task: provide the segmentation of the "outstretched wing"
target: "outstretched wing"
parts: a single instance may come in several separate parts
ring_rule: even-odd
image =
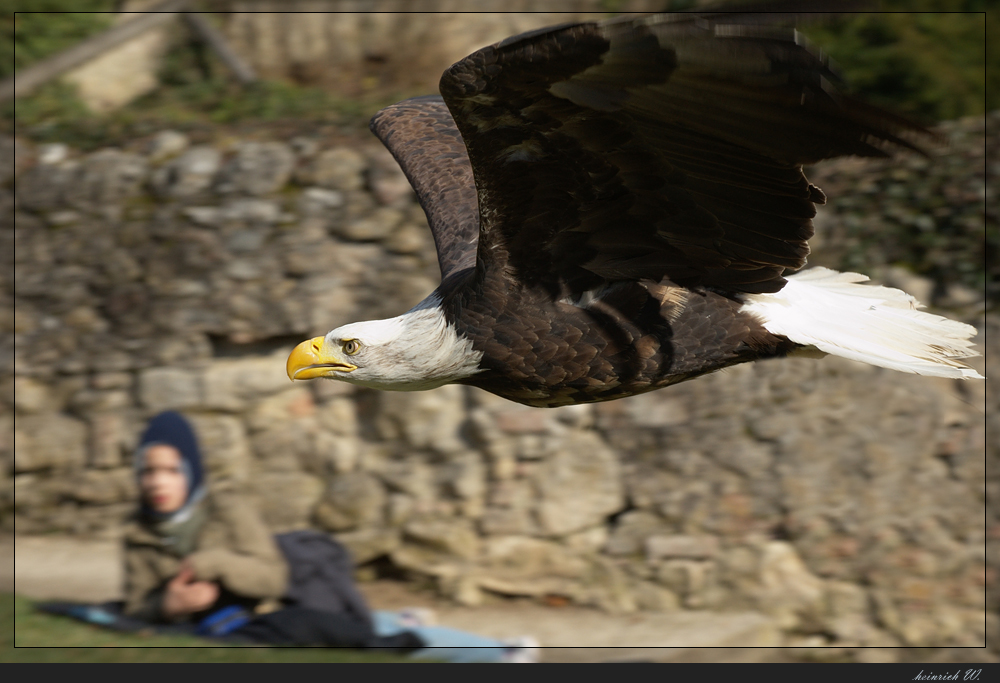
[[[438,95],[411,99],[388,107],[375,114],[370,123],[370,128],[394,156],[414,189],[426,214],[435,243],[443,280],[452,273],[474,266],[479,229],[479,215],[472,169],[464,142],[447,107]]]
[[[560,291],[583,291],[607,281],[669,277],[680,285],[706,285],[744,292],[778,291],[783,285],[782,272],[805,265],[815,207],[826,199],[802,174],[802,165],[841,155],[884,156],[891,147],[913,147],[897,135],[920,127],[837,94],[831,84],[833,73],[794,30],[753,23],[728,25],[726,15],[661,15],[555,27],[518,35],[476,52],[449,68],[439,86],[468,148],[476,180],[481,221],[479,258],[507,260],[503,265],[523,282]]]

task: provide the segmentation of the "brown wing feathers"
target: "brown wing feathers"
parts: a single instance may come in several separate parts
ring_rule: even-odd
[[[453,273],[475,265],[475,255],[479,232],[479,214],[473,174],[464,142],[444,102],[437,96],[410,99],[383,109],[373,117],[369,127],[395,157],[418,196],[427,216],[434,239],[443,280]]]
[[[579,291],[608,280],[669,277],[678,283],[714,285],[738,291],[775,291],[783,285],[782,271],[804,266],[815,203],[825,198],[801,173],[801,164],[841,154],[879,155],[884,145],[908,145],[896,132],[914,126],[855,104],[832,91],[828,67],[796,39],[795,31],[755,26],[727,28],[707,19],[650,18],[572,25],[515,37],[472,54],[445,72],[440,88],[464,138],[476,173],[482,222],[480,254],[503,260],[521,281],[557,289],[559,282]]]

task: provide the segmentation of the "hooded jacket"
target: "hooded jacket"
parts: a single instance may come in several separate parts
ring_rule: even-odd
[[[183,470],[188,480],[188,497],[183,507],[169,515],[158,515],[143,504],[124,534],[125,576],[125,615],[151,621],[166,621],[161,607],[167,583],[178,574],[182,561],[186,559],[193,569],[196,580],[220,583],[220,597],[213,609],[224,603],[238,603],[253,608],[263,601],[280,599],[287,589],[288,567],[271,533],[255,510],[229,485],[218,485],[205,495],[201,456],[194,433],[187,421],[177,413],[163,413],[152,419],[136,451],[136,473],[141,474],[145,449],[154,444],[171,445],[181,453]]]

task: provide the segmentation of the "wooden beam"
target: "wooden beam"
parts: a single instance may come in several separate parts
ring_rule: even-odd
[[[44,59],[16,74],[0,82],[0,102],[26,95],[45,83],[69,70],[98,56],[115,47],[124,43],[156,26],[163,24],[172,19],[186,5],[186,0],[166,0],[137,17],[113,27],[78,44]]]
[[[209,47],[234,74],[239,81],[245,85],[252,84],[258,79],[251,66],[242,59],[232,50],[219,31],[201,14],[197,12],[184,12],[183,17],[191,28]]]

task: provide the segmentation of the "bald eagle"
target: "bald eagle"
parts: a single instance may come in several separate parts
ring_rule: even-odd
[[[917,301],[900,290],[862,284],[868,277],[820,268],[804,270],[815,208],[826,196],[803,175],[803,166],[842,155],[886,156],[928,132],[920,126],[837,93],[833,70],[795,31],[732,15],[685,14],[568,24],[521,34],[477,51],[447,69],[440,82],[440,95],[407,100],[376,113],[369,127],[394,156],[415,189],[433,234],[442,276],[441,285],[415,308],[392,319],[351,323],[295,347],[286,364],[290,379],[330,378],[386,390],[426,390],[450,383],[472,385],[528,406],[547,407],[610,400],[654,390],[739,363],[803,352],[837,355],[905,372],[966,379],[982,377],[958,359],[973,356],[974,327],[917,310]]]

